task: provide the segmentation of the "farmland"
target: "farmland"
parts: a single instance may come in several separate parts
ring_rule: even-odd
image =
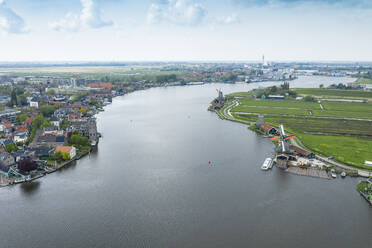
[[[263,114],[286,115],[317,117],[343,118],[372,119],[372,103],[344,102],[336,102],[322,101],[321,104],[313,102],[309,102],[292,100],[279,101],[263,100],[255,100],[250,97],[247,98],[239,98],[239,106],[233,107],[232,112],[241,112]]]
[[[288,98],[284,100],[267,100],[255,99],[252,93],[235,93],[227,96],[228,101],[226,105],[229,105],[231,115],[234,120],[246,123],[253,123],[257,120],[259,115],[263,115],[266,123],[276,127],[283,124],[288,132],[295,134],[302,142],[306,147],[319,154],[326,156],[335,156],[336,161],[343,163],[356,168],[365,169],[371,169],[364,165],[364,161],[368,160],[372,160],[372,121],[372,103],[367,101],[363,102],[351,102],[323,101],[319,98],[314,101],[294,100],[294,98]],[[367,97],[372,96],[372,92],[320,89],[295,89],[298,94],[322,96],[328,94],[335,98],[342,98],[354,96],[362,96]],[[237,102],[232,106],[230,103]],[[223,110],[217,112],[222,114]]]
[[[319,97],[340,98],[355,98],[372,99],[372,92],[368,91],[355,90],[351,90],[331,89],[309,88],[303,89],[295,89],[298,94],[303,95],[311,95]]]

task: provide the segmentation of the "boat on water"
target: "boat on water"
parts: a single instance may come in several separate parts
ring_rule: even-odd
[[[261,170],[267,170],[271,169],[273,165],[273,161],[272,158],[266,158],[264,162],[261,167]]]
[[[344,171],[339,175],[343,178],[347,177],[346,176],[346,173]]]
[[[331,173],[332,178],[337,178],[337,175],[334,169],[333,170],[332,168]]]

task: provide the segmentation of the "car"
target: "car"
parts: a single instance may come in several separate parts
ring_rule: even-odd
[[[329,156],[328,159],[334,159],[336,157],[332,156]]]

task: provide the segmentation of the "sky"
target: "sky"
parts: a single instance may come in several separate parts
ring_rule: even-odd
[[[259,61],[264,54],[268,61],[372,61],[372,0],[150,0],[0,0],[0,61]]]

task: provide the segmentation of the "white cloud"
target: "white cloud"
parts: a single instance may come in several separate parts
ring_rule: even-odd
[[[75,13],[67,13],[65,17],[55,22],[49,23],[49,26],[55,30],[78,31],[81,27],[99,28],[113,25],[113,21],[104,21],[101,16],[101,11],[100,9],[94,0],[80,0],[82,7],[81,12],[77,14]]]
[[[232,14],[228,16],[222,16],[218,18],[217,17],[217,22],[220,24],[226,24],[224,25],[234,24],[238,23],[240,21],[238,15],[234,13],[235,14]]]
[[[22,17],[21,17],[13,11],[13,10],[6,6],[5,0],[0,0],[0,31],[2,31],[6,33],[15,33],[13,34],[27,33],[28,29],[26,28],[25,23]]]
[[[178,25],[184,25],[193,26],[198,25],[202,23],[206,15],[206,9],[200,4],[192,0],[169,0],[164,3],[160,4],[152,4],[149,9],[147,16],[147,19],[150,24],[162,22],[166,22]]]

